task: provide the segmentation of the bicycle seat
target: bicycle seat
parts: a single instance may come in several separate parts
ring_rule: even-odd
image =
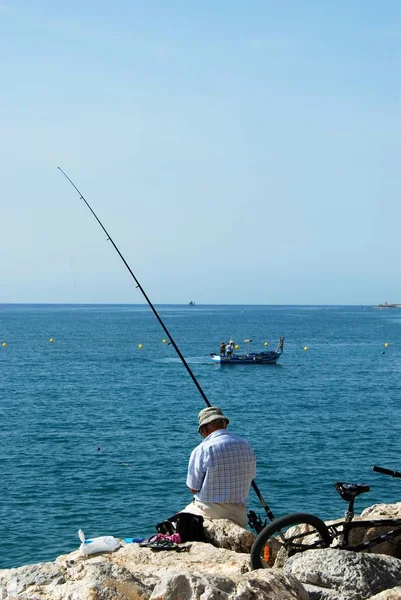
[[[369,486],[362,484],[348,483],[340,482],[336,482],[335,487],[338,492],[343,499],[347,501],[351,501],[359,495],[370,490]]]

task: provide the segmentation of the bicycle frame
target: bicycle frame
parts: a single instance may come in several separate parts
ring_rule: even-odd
[[[354,487],[359,488],[359,492],[349,497],[343,488],[341,483],[337,483],[335,486],[337,490],[344,499],[348,500],[348,506],[345,515],[344,521],[327,526],[333,542],[337,538],[339,538],[338,548],[347,550],[362,551],[380,544],[395,538],[401,536],[401,518],[397,519],[370,519],[363,521],[353,521],[354,515],[354,503],[357,496],[364,491],[369,491],[369,486],[360,486],[353,484],[349,487]],[[354,544],[350,542],[350,535],[353,529],[366,529],[379,528],[382,527],[394,527],[396,528],[379,535],[375,535],[370,539],[360,543]],[[374,465],[373,470],[377,472],[395,477],[401,477],[401,473]]]
[[[328,524],[323,521],[318,517],[307,513],[292,513],[274,520],[268,524],[254,518],[252,524],[260,530],[251,549],[251,567],[255,569],[275,566],[276,558],[283,564],[284,556],[289,557],[299,552],[303,552],[313,548],[326,548],[331,547],[343,550],[356,551],[366,551],[387,541],[395,546],[396,552],[391,551],[391,555],[401,558],[401,518],[374,518],[354,521],[354,501],[361,494],[370,490],[369,486],[362,484],[337,482],[335,486],[340,495],[348,504],[344,519]],[[401,477],[401,472],[394,471],[374,466],[373,470],[395,477]],[[363,530],[360,535],[353,539],[351,534],[353,530]],[[378,534],[371,530],[382,530]]]
[[[340,540],[337,548],[347,550],[358,551],[363,551],[387,541],[394,539],[401,536],[401,518],[399,519],[386,519],[359,521],[343,521],[327,526],[329,531],[330,537],[333,542],[337,537]],[[364,530],[382,527],[395,527],[391,530],[379,535],[375,535],[368,540],[357,544],[351,543],[349,540],[351,531],[358,528]]]

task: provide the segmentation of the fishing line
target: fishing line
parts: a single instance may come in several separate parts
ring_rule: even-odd
[[[146,293],[112,238],[100,220],[88,202],[77,187],[64,171],[59,167],[57,167],[77,192],[88,208],[104,232],[121,259],[135,282],[137,287],[141,292],[170,341],[202,397],[208,407],[212,406],[188,364],[171,335]],[[269,519],[273,521],[274,517],[270,509],[266,503],[259,489],[254,481],[252,481],[252,486],[262,505]]]

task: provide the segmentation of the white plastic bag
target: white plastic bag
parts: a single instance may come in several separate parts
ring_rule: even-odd
[[[81,529],[78,531],[78,535],[81,541],[80,549],[82,553],[87,555],[96,553],[105,552],[112,552],[120,547],[120,543],[112,536],[103,536],[89,539],[85,539],[85,535]]]

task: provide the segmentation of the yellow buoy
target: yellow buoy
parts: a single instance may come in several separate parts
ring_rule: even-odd
[[[51,342],[54,342],[54,339],[52,338],[50,338],[49,341],[49,342],[53,343]]]
[[[162,342],[164,345],[166,343],[166,339],[163,339]]]
[[[238,344],[235,344],[235,348],[237,351],[240,347]]]
[[[6,345],[6,342],[3,342],[2,345],[4,347],[6,347],[7,343]]]
[[[304,349],[304,351],[308,351],[309,350],[308,346],[305,346]]]
[[[141,349],[142,349],[143,345],[142,344],[138,344],[138,348]]]
[[[270,343],[266,341],[265,343],[264,341],[264,345],[266,348],[269,344]]]
[[[386,347],[390,346],[389,345],[387,342],[383,345]]]

